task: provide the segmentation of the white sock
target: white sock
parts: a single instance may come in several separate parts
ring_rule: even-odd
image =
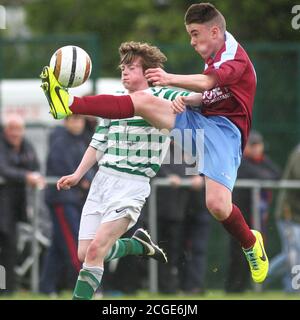
[[[103,267],[93,266],[87,266],[84,262],[83,264],[83,269],[88,271],[94,275],[97,280],[98,280],[100,284],[101,282],[101,280],[103,275],[104,269]]]

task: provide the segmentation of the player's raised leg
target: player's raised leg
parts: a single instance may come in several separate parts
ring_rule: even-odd
[[[176,116],[171,108],[171,101],[166,100],[158,98],[145,92],[140,91],[134,93],[130,96],[133,102],[135,115],[141,116],[155,127],[159,129],[166,129],[170,130],[174,128]]]
[[[225,229],[235,238],[240,242],[249,264],[253,280],[258,283],[263,282],[267,275],[269,264],[267,256],[264,249],[264,246],[261,234],[255,230],[250,230],[240,210],[232,201],[231,191],[223,185],[207,177],[205,178],[206,184],[206,204],[208,209],[215,218],[222,223]]]
[[[141,116],[157,128],[162,129],[173,129],[175,121],[175,115],[171,108],[171,102],[141,91],[128,95],[121,96],[107,95],[101,95],[82,97],[73,97],[59,84],[54,75],[52,69],[45,66],[41,74],[42,82],[41,86],[47,98],[50,108],[50,112],[55,119],[62,119],[72,114],[78,114],[98,116],[109,119],[119,119],[132,117],[135,115]]]

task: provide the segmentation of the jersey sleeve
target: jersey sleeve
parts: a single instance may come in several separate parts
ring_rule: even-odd
[[[105,119],[101,118],[94,134],[90,143],[90,146],[94,148],[103,152],[105,152],[106,148],[107,148],[108,134],[109,129],[111,121],[110,119]]]
[[[178,96],[187,96],[193,93],[189,92],[190,91],[182,91],[168,88],[162,87],[164,88],[152,88],[152,94],[157,97],[164,99],[171,100],[171,101],[175,99]]]
[[[224,62],[219,65],[215,66],[215,68],[210,69],[205,72],[205,74],[213,74],[216,76],[218,85],[224,87],[222,86],[227,86],[236,84],[240,79],[243,74],[244,73],[247,66],[247,60],[242,57],[238,58],[236,58],[232,60],[228,60]]]

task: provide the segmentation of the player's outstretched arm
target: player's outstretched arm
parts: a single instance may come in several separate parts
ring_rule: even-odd
[[[151,68],[146,70],[145,75],[148,81],[152,82],[154,86],[171,86],[178,87],[186,89],[197,92],[201,92],[212,89],[216,85],[217,81],[216,76],[212,74],[206,75],[201,74],[187,75],[183,75],[167,73],[163,69],[159,68]]]
[[[81,162],[74,173],[66,176],[61,177],[57,182],[57,189],[59,190],[64,189],[62,190],[67,190],[74,186],[76,186],[82,178],[88,171],[96,163],[97,159],[97,151],[94,147],[89,146],[86,151],[81,161]]]

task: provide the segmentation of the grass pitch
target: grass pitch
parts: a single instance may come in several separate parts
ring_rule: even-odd
[[[103,299],[112,300],[300,300],[300,294],[290,294],[279,291],[270,291],[257,293],[255,292],[250,292],[235,294],[229,294],[222,291],[212,290],[207,290],[206,294],[200,295],[185,295],[181,294],[173,295],[155,294],[144,291],[142,291],[135,295],[117,295],[119,296],[111,295],[98,296],[94,299],[99,300]],[[30,292],[20,292],[10,296],[0,296],[0,300],[71,300],[72,292],[64,292],[56,296],[50,296],[39,294],[34,294]]]

